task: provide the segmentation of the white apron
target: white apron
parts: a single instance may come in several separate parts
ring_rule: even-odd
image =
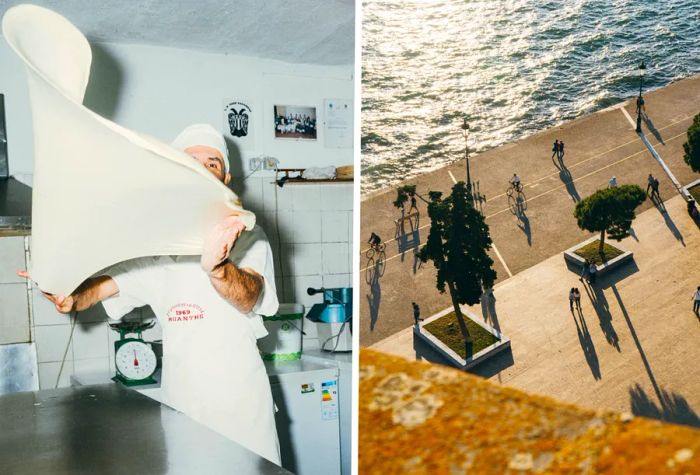
[[[275,314],[277,307],[271,251],[262,231],[257,225],[253,231],[243,233],[234,247],[229,259],[240,267],[254,269],[265,278],[265,289],[253,310],[256,314],[243,315],[218,294],[201,268],[198,256],[171,257],[167,256],[139,258],[117,265],[106,272],[119,286],[119,295],[102,302],[111,318],[119,318],[136,307],[149,304],[157,316],[163,329],[163,372],[161,386],[165,403],[212,429],[275,463],[280,464],[279,449],[274,417],[274,407],[268,378],[256,344],[256,339],[266,334],[259,314]]]

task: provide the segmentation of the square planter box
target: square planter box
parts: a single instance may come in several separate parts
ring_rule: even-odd
[[[628,262],[632,261],[633,257],[633,253],[624,249],[616,243],[614,244],[610,244],[624,252],[622,254],[600,265],[596,265],[597,275],[599,276],[605,273],[613,270],[623,265]],[[564,257],[566,261],[576,266],[582,270],[585,259],[574,253],[578,249],[592,242],[599,240],[599,236],[595,236],[584,241],[571,248],[564,251]]]
[[[510,348],[510,339],[492,327],[483,322],[469,311],[463,308],[463,315],[499,339],[499,341],[483,349],[466,360],[459,355],[442,342],[434,335],[424,328],[424,323],[429,323],[454,311],[454,307],[450,307],[427,319],[427,320],[418,327],[413,326],[414,339],[418,339],[422,341],[432,348],[458,368],[465,370],[475,366],[492,357],[503,350]]]
[[[700,185],[700,179],[699,179],[692,182],[687,185],[682,187],[682,188],[687,196],[692,197],[692,196],[689,191],[691,187],[692,188],[696,186]],[[700,200],[696,200],[696,205],[700,205]]]

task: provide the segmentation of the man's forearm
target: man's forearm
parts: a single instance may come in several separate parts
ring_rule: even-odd
[[[73,293],[74,305],[73,310],[80,311],[87,309],[105,299],[118,293],[118,287],[112,278],[108,276],[102,276],[88,279],[79,286]]]
[[[210,281],[219,294],[243,313],[250,312],[257,301],[263,289],[263,278],[258,274],[246,269],[239,269],[232,262],[227,261],[216,267],[209,275]]]

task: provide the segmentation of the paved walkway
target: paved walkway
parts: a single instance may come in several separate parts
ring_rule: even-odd
[[[614,174],[620,183],[636,183],[646,187],[646,174],[651,173],[660,178],[662,199],[668,199],[678,194],[634,129],[635,105],[631,101],[481,154],[470,160],[473,180],[478,180],[480,190],[487,200],[483,207],[495,246],[492,256],[501,282],[590,237],[576,226],[573,210],[576,201],[606,186],[609,178]],[[391,204],[395,197],[395,188],[369,197],[361,203],[361,235],[365,241],[373,230],[387,241],[386,268],[381,278],[361,264],[360,340],[362,345],[369,346],[408,327],[412,321],[411,301],[419,302],[424,315],[430,315],[450,305],[449,296],[439,294],[435,288],[435,273],[431,263],[418,267],[411,249],[401,249],[398,241],[392,239],[396,231],[394,220],[401,215]],[[648,118],[643,125],[646,136],[682,184],[700,177],[682,162],[682,145],[693,116],[700,111],[700,75],[645,95]],[[430,189],[448,193],[455,180],[465,177],[464,160],[422,176],[408,183],[415,183],[419,192],[425,196]],[[525,215],[520,219],[511,213],[504,192],[509,179],[515,171],[523,178],[527,200]],[[553,139],[562,139],[566,144],[563,170],[550,159]],[[420,242],[425,242],[429,225],[425,204],[419,200],[419,210],[423,215],[413,236]],[[661,220],[656,233],[673,236],[673,225]],[[647,201],[639,210],[648,209],[653,205]]]
[[[639,215],[633,225],[635,237],[623,240],[619,245],[634,252],[634,261],[585,290],[575,273],[569,270],[560,253],[498,284],[494,290],[495,302],[490,308],[472,307],[474,313],[484,318],[512,339],[512,350],[479,367],[477,373],[507,385],[589,407],[602,407],[700,426],[700,344],[700,319],[692,313],[691,295],[700,281],[700,230],[687,214],[682,198],[677,196],[666,203],[667,216],[652,208]],[[420,357],[439,362],[439,357],[419,344],[415,348],[410,327],[376,344],[371,348],[413,359]],[[573,316],[568,307],[568,290],[574,285],[582,290],[582,316]]]

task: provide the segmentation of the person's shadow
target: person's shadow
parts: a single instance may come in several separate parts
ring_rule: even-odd
[[[370,331],[373,331],[377,322],[379,314],[379,309],[381,301],[381,287],[379,283],[380,275],[379,265],[386,265],[379,262],[375,262],[373,268],[369,270],[372,273],[369,280],[370,292],[366,297],[368,302],[370,313]]]
[[[519,229],[524,233],[527,239],[528,246],[532,246],[532,237],[530,224],[529,219],[526,214],[524,209],[524,205],[520,201],[520,197],[518,197],[518,201],[516,203],[516,216],[518,220],[516,224]]]
[[[649,117],[645,112],[642,116],[642,117],[647,127],[652,134],[661,144],[665,146],[666,145],[658,129],[656,129],[653,123]]]
[[[612,323],[612,316],[609,309],[609,305],[600,284],[584,285],[584,288],[596,312],[599,319],[601,329],[606,338],[607,342],[613,346],[620,353],[619,338]]]
[[[591,336],[589,332],[581,309],[575,307],[572,313],[576,326],[579,342],[584,353],[585,358],[595,380],[601,379],[601,375],[598,357]]]
[[[677,424],[681,424],[693,427],[700,427],[700,418],[696,412],[691,408],[687,400],[679,394],[669,392],[664,389],[660,389],[660,400],[658,405],[643,389],[639,383],[635,383],[629,390],[631,410],[633,414],[640,416],[652,418]]]
[[[581,199],[580,195],[579,195],[575,185],[571,174],[568,168],[562,167],[559,174],[560,179],[564,184],[566,188],[567,192],[575,203],[578,203]]]

